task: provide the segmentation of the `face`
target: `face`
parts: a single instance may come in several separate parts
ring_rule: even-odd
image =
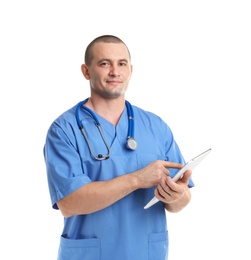
[[[106,43],[100,42],[95,44],[92,51],[93,55],[93,59],[91,65],[87,67],[84,63],[81,68],[84,75],[86,79],[90,80],[91,94],[93,95],[97,95],[103,98],[108,99],[114,99],[119,97],[124,94],[128,86],[132,71],[132,65],[130,64],[130,60],[128,51],[125,45],[121,43]]]

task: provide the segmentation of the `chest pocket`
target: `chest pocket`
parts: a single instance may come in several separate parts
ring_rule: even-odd
[[[138,169],[140,169],[146,166],[156,160],[165,160],[165,158],[163,156],[152,153],[143,153],[145,154],[140,155],[142,154],[137,154],[137,161]]]

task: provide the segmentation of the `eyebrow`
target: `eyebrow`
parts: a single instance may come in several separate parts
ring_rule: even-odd
[[[104,58],[98,61],[99,63],[105,61],[111,62],[113,60],[106,58]],[[124,62],[128,63],[128,60],[126,59],[121,59],[117,60],[120,62]]]

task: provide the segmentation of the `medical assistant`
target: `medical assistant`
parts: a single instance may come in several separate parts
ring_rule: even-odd
[[[53,122],[48,131],[44,148],[44,154],[46,165],[49,189],[53,208],[58,209],[56,202],[89,182],[109,180],[118,176],[139,170],[155,160],[164,160],[185,163],[178,146],[168,125],[159,117],[152,113],[133,106],[134,116],[134,137],[139,145],[135,151],[128,150],[125,145],[128,129],[128,118],[127,109],[125,108],[116,127],[111,123],[95,113],[101,125],[106,140],[111,150],[109,159],[98,161],[92,158],[86,142],[77,124],[75,115],[76,105],[60,116]],[[135,191],[108,207],[93,213],[74,216],[64,219],[64,225],[60,240],[58,260],[167,260],[168,248],[168,232],[164,204],[160,201],[148,209],[143,208],[154,195],[155,187],[148,189],[140,189]],[[80,119],[84,126],[94,153],[99,154],[107,154],[107,149],[90,114],[81,108],[79,114]],[[192,179],[189,180],[189,188],[194,186]],[[177,169],[169,169],[172,176]]]

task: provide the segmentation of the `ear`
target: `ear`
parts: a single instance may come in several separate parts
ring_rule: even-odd
[[[132,75],[133,69],[133,65],[129,65],[131,66],[131,73],[130,80]]]
[[[84,64],[81,65],[81,70],[85,78],[88,80],[90,79],[89,72],[87,66]]]

